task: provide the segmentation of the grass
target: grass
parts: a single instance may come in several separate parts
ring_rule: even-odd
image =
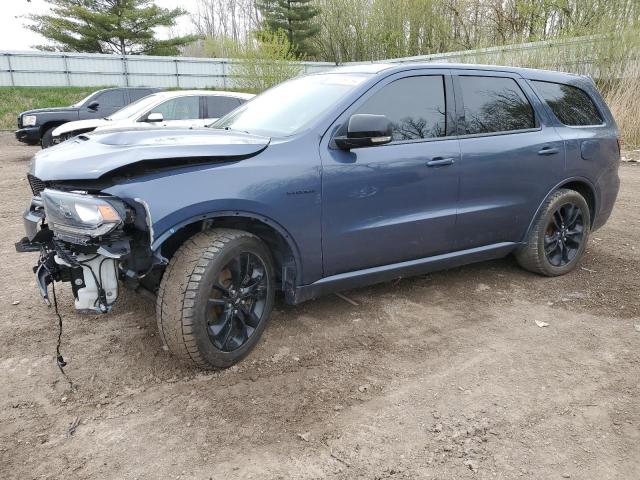
[[[36,108],[59,107],[68,106],[79,101],[101,87],[0,87],[0,129],[17,129],[17,116],[23,111]]]
[[[628,68],[636,71],[627,71],[622,79],[618,81],[602,87],[605,98],[617,123],[620,130],[621,137],[626,148],[632,149],[636,149],[640,148],[640,117],[638,113],[640,110],[640,78],[640,68],[636,65]]]

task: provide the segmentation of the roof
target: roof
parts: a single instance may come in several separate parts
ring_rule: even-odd
[[[252,98],[256,95],[250,93],[226,91],[210,90],[172,90],[168,91],[163,91],[155,93],[154,96],[162,98],[172,98],[191,95],[212,96],[222,96],[233,97],[247,100]]]
[[[365,63],[339,67],[322,73],[355,73],[378,74],[383,72],[387,74],[420,68],[488,71],[512,73],[517,74],[525,78],[543,80],[566,80],[579,78],[582,76],[576,74],[546,70],[507,66],[471,64],[449,63],[434,63],[423,62],[419,63]]]

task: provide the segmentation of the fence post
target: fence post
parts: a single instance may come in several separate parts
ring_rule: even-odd
[[[175,58],[177,59],[174,59],[175,69],[176,83],[176,87],[179,88],[180,88],[180,80],[179,67],[178,62],[179,64],[179,59]]]
[[[15,86],[15,82],[14,75],[11,62],[11,55],[10,53],[6,53],[8,64],[8,68],[10,75],[11,82],[11,86]]]
[[[227,88],[227,77],[228,73],[227,62],[226,60],[222,60],[221,63],[222,69],[223,89],[224,90],[228,89]]]
[[[68,61],[68,57],[66,54],[62,54],[64,68],[66,79],[67,86],[71,86],[70,72],[69,70]]]

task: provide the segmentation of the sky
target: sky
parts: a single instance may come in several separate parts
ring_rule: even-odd
[[[3,21],[0,30],[0,50],[33,50],[33,46],[47,43],[44,38],[31,30],[24,28],[26,20],[19,17],[32,13],[44,13],[49,9],[47,3],[43,0],[0,0],[3,18],[7,18],[8,22]],[[197,0],[164,0],[156,0],[156,4],[165,8],[174,8],[178,3],[184,10],[195,11]],[[190,20],[188,16],[179,18],[176,30],[179,34],[190,32]],[[165,28],[158,32],[161,38],[169,36]]]

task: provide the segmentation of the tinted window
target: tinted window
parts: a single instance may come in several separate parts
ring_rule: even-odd
[[[474,134],[500,132],[532,128],[536,127],[534,112],[532,107],[515,80],[510,78],[467,76],[459,76],[463,96],[465,119],[464,127],[466,134]]]
[[[106,106],[117,107],[123,106],[125,103],[123,90],[119,89],[111,90],[104,92],[97,96],[95,100],[102,106]]]
[[[130,101],[132,102],[144,97],[152,93],[154,93],[154,91],[149,89],[132,89],[130,90],[129,91]]]
[[[385,115],[392,123],[394,141],[440,137],[446,135],[446,117],[444,83],[443,76],[421,76],[399,79],[384,87],[365,102],[356,113]]]
[[[149,113],[161,113],[164,120],[178,120],[199,119],[199,96],[186,96],[172,99],[164,102],[152,109]]]
[[[207,118],[219,118],[225,115],[240,105],[241,103],[239,99],[233,97],[215,96],[205,96],[208,111]]]
[[[557,117],[563,124],[571,126],[576,126],[599,125],[603,123],[602,117],[588,94],[579,88],[563,84],[539,81],[533,81],[534,86],[544,99]]]

